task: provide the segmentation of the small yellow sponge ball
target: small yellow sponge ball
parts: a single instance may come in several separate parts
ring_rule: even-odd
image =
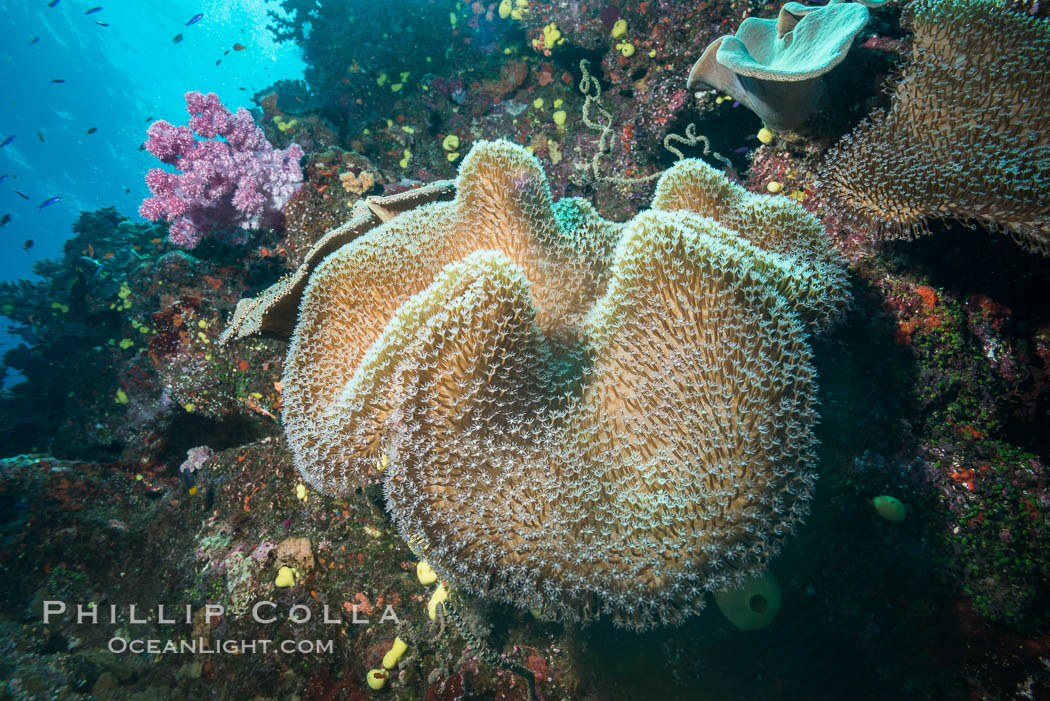
[[[429,618],[432,620],[436,620],[437,610],[437,606],[448,599],[448,593],[444,584],[440,584],[434,592],[427,606]]]
[[[422,585],[427,585],[431,584],[437,580],[437,574],[426,561],[419,561],[416,567],[417,576]]]
[[[775,181],[770,181],[767,185],[767,189],[770,193],[775,194],[779,193],[783,190],[784,186],[781,182]]]
[[[553,113],[553,120],[557,126],[561,127],[565,124],[567,117],[567,113],[563,110],[558,110]]]
[[[618,19],[614,24],[611,32],[611,36],[617,39],[621,37],[626,34],[627,28],[627,22],[623,19]]]
[[[393,669],[396,665],[407,649],[407,644],[401,638],[396,637],[391,649],[384,655],[382,662],[384,668],[389,669]]]
[[[454,152],[460,147],[460,140],[458,136],[454,134],[448,134],[444,139],[442,143],[442,148],[448,152]]]
[[[295,583],[295,576],[293,570],[286,566],[284,566],[279,569],[275,582],[275,586],[281,588],[287,588],[293,586]]]
[[[773,142],[774,138],[774,134],[769,128],[763,127],[758,131],[757,136],[758,140],[763,144],[769,144]]]
[[[379,690],[383,688],[389,675],[387,671],[383,669],[372,669],[367,673],[366,680],[370,689],[375,690]]]

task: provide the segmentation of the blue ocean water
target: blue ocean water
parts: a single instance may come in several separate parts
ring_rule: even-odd
[[[2,63],[4,109],[0,110],[0,142],[15,137],[0,152],[0,209],[0,217],[10,214],[10,221],[0,228],[0,280],[30,278],[33,261],[57,257],[79,211],[111,206],[138,221],[137,207],[148,192],[142,177],[157,160],[141,149],[148,123],[156,119],[185,123],[185,91],[216,92],[227,107],[251,106],[251,95],[278,80],[302,77],[303,63],[295,43],[276,44],[267,26],[267,10],[279,11],[275,3],[258,0],[57,0],[6,0],[0,4],[0,42],[5,48]],[[8,348],[12,340],[6,332],[0,333],[0,355]],[[62,199],[41,208],[42,203],[56,196]],[[186,26],[199,13],[202,19]],[[234,52],[234,44],[246,47]]]

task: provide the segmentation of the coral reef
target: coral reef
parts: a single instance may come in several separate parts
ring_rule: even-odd
[[[321,100],[312,92],[306,82],[302,80],[280,80],[267,89],[256,93],[252,100],[265,109],[265,103],[272,102],[272,110],[283,114],[298,115],[308,114],[317,109]]]
[[[895,87],[889,111],[876,111],[829,155],[822,176],[830,206],[839,211],[854,226],[882,236],[907,238],[928,232],[930,219],[950,217],[1007,233],[1028,248],[1050,255],[1050,212],[1044,186],[1050,167],[1050,135],[1042,120],[1050,106],[1050,87],[1041,69],[1050,50],[1050,21],[1023,16],[992,0],[920,0],[907,5],[908,24],[914,33],[912,53]],[[987,86],[983,91],[970,89],[976,84]]]
[[[164,229],[148,224],[133,224],[111,208],[81,215],[73,226],[75,235],[65,243],[61,260],[43,261],[35,267],[39,281],[0,282],[0,311],[13,322],[12,330],[23,342],[5,355],[4,366],[20,371],[26,380],[7,391],[0,405],[1,444],[5,454],[49,451],[55,456],[78,456],[85,459],[117,459],[123,443],[136,428],[158,412],[158,407],[131,389],[157,387],[137,353],[148,343],[150,316],[137,306],[161,272],[154,264],[163,249]],[[179,286],[176,282],[168,291],[178,294]]]
[[[417,91],[423,74],[437,71],[444,72],[450,68],[450,46],[457,46],[457,61],[466,60],[465,52],[474,53],[470,41],[465,41],[465,28],[460,25],[456,4],[442,0],[416,0],[407,7],[395,4],[354,2],[350,0],[337,0],[321,3],[310,0],[281,0],[281,12],[270,11],[271,28],[278,41],[295,41],[303,48],[307,81],[313,93],[324,98],[324,114],[340,129],[386,116],[400,99]],[[488,26],[494,30],[498,25],[489,20]]]
[[[291,0],[276,29],[302,46],[308,83],[281,83],[256,93],[254,119],[273,148],[303,147],[303,184],[283,207],[284,226],[238,236],[206,235],[191,252],[170,243],[164,223],[130,223],[111,209],[83,213],[61,255],[34,266],[39,278],[0,285],[0,308],[21,344],[6,353],[1,397],[0,492],[0,698],[130,699],[251,698],[544,699],[1050,698],[1050,316],[1047,259],[946,217],[917,240],[896,242],[834,198],[821,171],[825,150],[877,109],[896,110],[898,83],[922,69],[911,65],[913,10],[880,7],[826,82],[826,96],[798,130],[770,133],[746,105],[716,91],[690,94],[683,76],[706,46],[752,17],[775,22],[780,4],[511,0],[463,3],[416,0],[389,6]],[[284,422],[312,402],[289,377],[315,372],[285,364],[296,325],[309,346],[301,303],[375,312],[318,314],[313,325],[347,353],[315,356],[340,374],[309,408],[337,442],[316,452],[346,495],[314,490],[295,465],[303,445],[286,443]],[[1009,36],[984,46],[986,0],[957,1],[974,12],[974,30],[937,43],[937,58],[981,76],[1015,49]],[[985,154],[971,142],[914,155],[905,176],[970,177],[974,198],[987,183],[969,173],[982,163],[1010,163],[1011,145]],[[1006,130],[1043,90],[1028,69],[997,74],[1009,97],[989,94],[985,125]],[[701,589],[740,580],[759,555],[732,556],[757,543],[782,548],[762,576],[705,596]],[[1050,2],[1004,0],[1001,27],[1045,21]],[[207,653],[112,653],[121,643],[206,646]],[[499,146],[510,174],[474,178],[499,137],[525,147]],[[477,204],[457,235],[440,235],[468,201]],[[361,280],[362,256],[377,262],[379,284]],[[366,421],[345,427],[333,418],[350,405]],[[961,118],[947,114],[944,133],[969,138]],[[67,612],[44,620],[44,601],[67,601]],[[1035,189],[1048,173],[1043,158],[1033,160]],[[100,612],[98,623],[77,619],[76,605]],[[390,236],[423,231],[408,248]],[[795,418],[760,435],[773,415]],[[973,77],[952,84],[973,94]],[[796,407],[768,398],[780,390]]]
[[[176,127],[161,119],[149,127],[146,149],[163,162],[176,167],[176,173],[152,168],[145,178],[152,194],[140,206],[140,215],[152,221],[163,220],[171,222],[169,236],[172,243],[185,248],[194,248],[207,232],[254,229],[279,223],[283,206],[303,182],[299,163],[304,151],[294,143],[283,151],[274,149],[246,109],[240,107],[234,115],[221,104],[217,95],[186,92],[187,111],[191,115],[188,127]]]

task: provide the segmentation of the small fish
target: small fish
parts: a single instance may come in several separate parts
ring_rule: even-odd
[[[244,87],[239,87],[238,90],[242,91],[246,91],[247,89]]]
[[[107,23],[96,20],[95,23],[100,26],[103,27],[109,27],[109,24]]]
[[[183,35],[179,32],[172,40],[174,44],[176,44],[180,43],[183,39]]]
[[[741,103],[738,101],[734,101],[732,104],[732,108],[737,108],[739,107]]]
[[[43,143],[46,141],[39,130],[37,130],[36,133],[40,142]]]
[[[197,491],[195,477],[192,470],[188,469],[180,470],[180,478],[190,495],[195,495]]]
[[[30,39],[29,44],[32,45],[39,41],[39,37],[38,36],[34,36]]]
[[[10,174],[2,174],[4,175],[0,175],[0,182],[1,182],[10,176],[8,175]]]
[[[218,59],[215,63],[216,66],[220,65],[222,59]]]
[[[21,197],[26,200],[30,200],[29,196],[16,189],[11,188],[13,189],[11,190]]]
[[[145,119],[145,122],[148,122],[146,123],[153,121],[154,117],[152,116],[150,116]]]
[[[239,43],[235,43],[232,47],[234,51],[242,51],[246,49],[247,48],[243,45]]]
[[[60,0],[51,0],[48,4],[48,8],[52,8],[58,5]]]
[[[41,203],[37,208],[41,210],[46,207],[58,202],[62,199],[61,196],[56,196],[48,199]]]
[[[0,219],[0,227],[1,227],[7,224],[11,221],[11,216],[9,213],[5,213]]]
[[[750,150],[749,149],[748,147],[741,147],[734,150],[735,153],[744,153]]]
[[[52,79],[50,82],[54,84],[66,83],[65,79],[57,78],[56,79]]]
[[[229,54],[230,53],[230,49],[229,51],[228,49],[224,51],[223,56],[225,56]]]
[[[87,10],[84,14],[86,15],[90,15],[98,12],[104,9],[100,6],[96,6]]]
[[[94,133],[97,131],[97,127],[90,127],[85,133],[89,135]]]
[[[34,244],[34,240],[32,239],[27,239],[24,243],[24,251],[29,252],[31,248],[32,248]]]
[[[12,135],[8,137],[1,143],[0,142],[0,147],[5,147],[14,141],[16,135]]]
[[[197,13],[186,22],[184,26],[190,26],[200,21],[204,17],[203,13]]]

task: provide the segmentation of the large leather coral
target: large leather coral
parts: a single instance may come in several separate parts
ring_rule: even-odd
[[[286,364],[284,417],[289,443],[302,476],[321,490],[338,493],[382,480],[392,514],[404,538],[419,547],[438,574],[466,590],[573,620],[607,614],[619,625],[638,628],[674,622],[703,607],[705,590],[728,588],[762,569],[806,512],[814,475],[815,381],[807,335],[837,314],[845,300],[842,274],[819,224],[800,207],[783,199],[750,195],[701,162],[685,161],[662,176],[652,209],[623,224],[604,221],[583,199],[553,201],[539,163],[521,148],[506,142],[478,142],[461,166],[454,199],[408,210],[327,256],[309,275]]]
[[[1050,51],[1050,20],[1028,17],[992,0],[918,0],[906,6],[906,17],[914,35],[912,54],[897,83],[889,111],[877,111],[830,153],[822,176],[831,209],[852,225],[888,237],[910,237],[928,232],[928,219],[951,217],[1007,233],[1026,246],[1050,255],[1050,199],[1045,191],[1050,180],[1050,132],[1045,123],[1050,108],[1050,83],[1045,72]]]

